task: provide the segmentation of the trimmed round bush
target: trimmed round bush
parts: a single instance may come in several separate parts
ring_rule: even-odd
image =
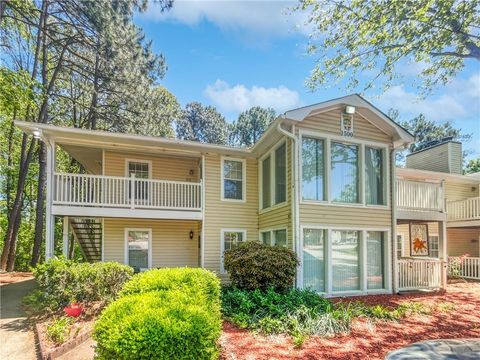
[[[95,325],[94,338],[97,342],[96,352],[98,359],[218,359],[218,354],[217,340],[220,335],[221,325],[219,314],[209,309],[205,304],[199,303],[187,293],[177,290],[163,290],[125,296],[114,302],[104,311]]]
[[[224,256],[224,265],[230,277],[232,284],[236,287],[249,290],[260,289],[264,290],[271,288],[280,291],[287,290],[293,286],[296,274],[296,269],[299,263],[295,253],[292,250],[282,247],[271,246],[256,242],[248,241],[232,249],[225,251]]]
[[[216,275],[204,269],[180,268],[150,270],[136,275],[123,288],[119,298],[107,307],[95,324],[93,336],[97,342],[96,353],[98,359],[218,359],[217,343],[221,329],[220,294],[220,281]]]
[[[130,281],[125,284],[119,296],[124,296],[132,294],[143,293],[158,290],[163,290],[180,289],[191,294],[193,296],[205,296],[207,301],[211,304],[215,304],[216,306],[220,306],[220,283],[218,277],[213,273],[205,269],[193,268],[166,268],[151,270],[134,275]]]

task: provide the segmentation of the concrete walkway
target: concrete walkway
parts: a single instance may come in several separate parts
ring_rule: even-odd
[[[34,333],[21,306],[23,297],[33,289],[35,288],[35,281],[31,279],[0,286],[0,297],[1,301],[0,308],[0,359],[19,360],[33,360],[37,359],[35,340]]]
[[[480,359],[480,339],[452,339],[450,340],[433,340],[415,343],[406,347],[399,349],[388,354],[385,360],[471,360],[476,360]]]

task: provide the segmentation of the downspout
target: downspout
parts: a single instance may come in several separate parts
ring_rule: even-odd
[[[393,272],[392,276],[393,284],[393,292],[394,294],[398,293],[399,282],[398,273],[398,262],[397,255],[398,251],[397,246],[397,234],[396,230],[397,226],[397,214],[396,210],[397,206],[396,201],[396,150],[394,147],[391,152],[390,162],[392,167],[391,176],[391,200],[392,222],[392,229],[393,251],[392,257],[393,267]]]
[[[291,203],[292,223],[293,250],[298,254],[296,255],[300,254],[299,233],[299,214],[298,189],[298,185],[299,181],[297,169],[298,169],[298,140],[295,135],[295,125],[292,125],[292,132],[287,131],[281,127],[281,122],[277,126],[277,130],[292,140],[293,144],[292,162],[291,185],[291,194],[292,198]],[[297,276],[297,287],[299,287],[299,275],[300,271],[298,271]]]

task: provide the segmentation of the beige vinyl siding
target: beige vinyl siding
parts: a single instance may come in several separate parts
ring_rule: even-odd
[[[450,169],[450,173],[458,174],[462,174],[463,172],[463,160],[462,145],[459,143],[453,142],[449,142],[449,155]]]
[[[447,201],[451,201],[462,200],[473,197],[479,197],[479,186],[474,184],[468,184],[449,181],[445,181],[445,196]]]
[[[292,144],[292,140],[288,139],[286,153],[287,151],[287,191],[286,202],[261,211],[258,217],[259,229],[260,232],[265,230],[280,229],[287,228],[287,247],[294,249],[293,248],[293,233],[291,212],[292,190],[291,184],[292,182],[292,152],[293,148]]]
[[[159,180],[186,181],[197,181],[200,177],[200,158],[190,158],[167,156],[154,156],[143,154],[135,154],[118,152],[106,151],[104,156],[105,162],[104,171],[106,176],[126,176],[126,159],[142,161],[151,161],[152,165],[152,178]],[[193,175],[189,175],[191,170],[193,170]]]
[[[406,159],[406,167],[409,168],[449,173],[460,174],[462,173],[462,151],[461,144],[453,142],[449,142],[429,148],[407,156]]]
[[[233,229],[246,230],[247,234],[247,240],[254,241],[258,240],[258,213],[257,160],[250,158],[246,160],[246,202],[221,201],[221,170],[221,156],[214,154],[207,154],[205,157],[205,174],[204,178],[205,188],[204,252],[204,264],[205,268],[219,273],[220,269],[221,253],[221,229]]]
[[[405,224],[401,224],[397,225],[396,232],[397,230],[397,235],[403,235],[402,252],[402,256],[405,257],[410,257],[410,241],[409,224],[407,223]],[[438,222],[429,222],[428,225],[428,235],[431,236],[439,236],[439,226]]]
[[[297,128],[308,130],[317,131],[334,135],[341,136],[340,127],[340,122],[342,110],[340,109],[336,109],[321,114],[310,116],[300,123],[297,124]],[[368,121],[363,118],[358,113],[353,116],[353,128],[354,136],[352,140],[359,139],[387,143],[391,143],[392,141],[391,137],[385,133]]]
[[[476,257],[480,256],[479,250],[480,232],[480,228],[447,228],[447,236],[448,240],[447,242],[448,256],[460,256],[465,254],[469,254],[469,256]]]
[[[115,261],[124,263],[125,259],[125,229],[128,228],[152,229],[152,268],[167,267],[199,267],[199,221],[163,220],[147,220],[127,218],[104,218],[104,261]],[[191,229],[194,233],[193,239],[188,238]]]

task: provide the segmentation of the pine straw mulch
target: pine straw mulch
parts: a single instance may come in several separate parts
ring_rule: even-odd
[[[240,329],[225,321],[220,342],[222,347],[222,359],[226,360],[255,359],[326,359],[331,360],[356,359],[384,359],[387,353],[412,343],[431,339],[480,338],[480,283],[460,281],[449,285],[446,292],[426,293],[415,293],[400,295],[389,295],[369,296],[344,299],[334,299],[334,301],[354,301],[361,300],[370,305],[381,304],[387,306],[396,306],[405,302],[421,302],[428,306],[438,309],[427,315],[414,315],[403,319],[399,322],[373,322],[363,319],[355,320],[352,331],[348,334],[338,335],[331,338],[310,337],[299,349],[295,348],[290,338],[283,336],[263,336]]]
[[[28,280],[33,279],[33,274],[30,272],[1,272],[0,275],[0,286],[9,284]]]

